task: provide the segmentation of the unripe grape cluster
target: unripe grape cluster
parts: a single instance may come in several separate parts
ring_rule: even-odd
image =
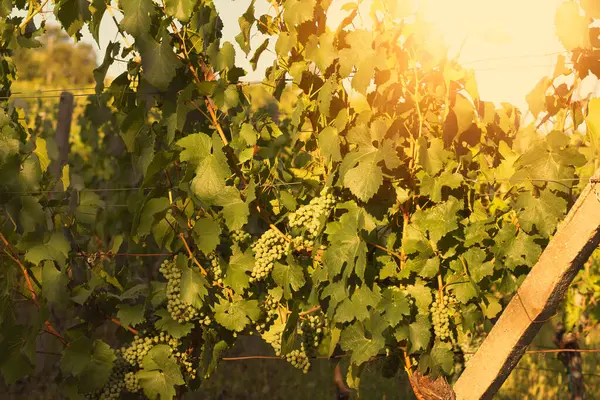
[[[310,350],[310,349],[318,347],[324,335],[325,327],[325,321],[323,317],[319,315],[307,315],[302,321],[296,333],[301,336],[301,349],[307,354]]]
[[[252,248],[255,255],[255,265],[251,274],[250,282],[261,280],[266,278],[270,273],[274,267],[274,263],[283,257],[290,250],[290,243],[278,232],[272,229],[268,229],[253,245]]]
[[[135,372],[127,372],[124,377],[124,381],[125,389],[129,392],[130,392],[134,393],[142,389],[141,388],[140,383],[138,378],[137,377]]]
[[[212,274],[214,281],[219,282],[217,283],[222,283],[222,271],[218,257],[215,253],[211,253],[208,257],[208,259],[210,263],[210,265],[208,269],[211,274]]]
[[[262,338],[269,344],[271,345],[275,352],[276,356],[281,356],[281,344],[283,329],[280,329],[275,331],[263,331],[261,334]]]
[[[192,362],[189,359],[188,353],[184,352],[175,352],[173,353],[176,358],[178,362],[183,368],[184,372],[187,373],[192,380],[196,378],[197,369],[193,368]]]
[[[167,279],[167,309],[174,320],[180,323],[188,322],[198,316],[198,311],[192,306],[183,302],[180,295],[181,271],[178,269],[173,260],[165,260],[161,265],[159,270],[163,276]]]
[[[450,325],[451,307],[448,306],[456,302],[454,296],[450,295],[446,295],[440,296],[438,292],[435,292],[434,301],[432,304],[430,309],[431,313],[435,336],[443,341],[449,341],[454,342],[454,338],[451,329]]]
[[[90,393],[87,393],[83,396],[85,400],[117,400],[121,398],[121,394],[124,389],[127,389],[127,385],[125,378],[129,372],[130,367],[123,358],[120,350],[116,350],[116,357],[111,374],[105,385],[100,389]]]
[[[285,356],[287,362],[288,362],[293,366],[303,371],[303,373],[308,373],[310,366],[310,361],[306,353],[302,350],[293,350]]]
[[[136,335],[133,342],[131,343],[129,347],[123,347],[121,350],[123,357],[131,366],[143,368],[142,361],[151,348],[158,344],[166,344],[170,346],[173,351],[179,347],[181,341],[161,331],[159,335],[149,336],[144,337],[140,335]]]
[[[250,240],[252,236],[248,233],[242,230],[234,230],[236,231],[231,232],[231,238],[233,242],[238,243],[244,243]]]
[[[300,236],[295,236],[297,237],[293,237],[292,242],[294,249],[299,250],[305,250],[312,249],[314,245],[314,240],[305,238],[306,237]]]
[[[322,227],[323,219],[324,216],[328,215],[335,205],[335,197],[325,189],[322,191],[321,196],[313,198],[307,205],[302,206],[297,210],[290,214],[288,223],[289,223],[290,228],[305,228],[309,240],[317,237]]]
[[[265,319],[265,323],[268,325],[269,324],[276,319],[279,305],[279,303],[272,295],[268,295],[263,304],[263,307],[267,315]]]

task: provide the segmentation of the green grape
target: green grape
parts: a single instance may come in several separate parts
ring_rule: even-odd
[[[123,358],[132,366],[137,366],[141,368],[142,360],[155,344],[167,344],[173,349],[178,348],[181,344],[179,340],[169,335],[164,332],[160,332],[159,334],[152,337],[145,337],[138,335],[134,336],[134,340],[128,347],[124,347],[120,350],[123,355]]]
[[[142,389],[141,388],[140,383],[135,373],[133,372],[127,372],[124,377],[125,387],[126,390],[133,393],[137,392]]]
[[[306,205],[301,206],[299,209],[289,215],[288,225],[292,228],[297,228],[305,230],[306,234],[306,238],[295,239],[294,245],[298,248],[312,248],[314,245],[314,240],[318,235],[322,228],[325,217],[330,213],[334,206],[336,201],[332,193],[327,193],[327,188],[322,191],[320,196],[314,198]]]
[[[325,321],[324,316],[318,315],[307,315],[301,322],[297,332],[301,337],[301,348],[305,353],[309,353],[313,349],[317,348],[324,336],[325,330]]]
[[[121,398],[121,393],[126,387],[124,379],[125,375],[128,373],[129,365],[125,360],[121,351],[117,350],[116,353],[116,358],[114,362],[112,371],[107,383],[100,389],[94,392],[88,393],[84,395],[84,399],[89,400],[116,400]]]
[[[176,266],[174,260],[165,260],[161,265],[159,270],[163,276],[167,279],[167,309],[174,320],[180,323],[188,322],[194,319],[198,316],[198,311],[193,306],[186,304],[181,300],[180,293],[181,271]]]
[[[272,323],[277,316],[278,308],[280,303],[269,294],[263,303],[262,306],[267,315],[265,318],[265,324],[259,325],[257,327],[257,331],[265,329],[266,325]]]
[[[280,259],[290,251],[290,243],[278,232],[272,229],[269,229],[251,246],[255,254],[255,265],[251,274],[250,282],[252,282],[264,279],[268,276],[274,267],[274,263]]]
[[[237,243],[242,244],[250,240],[252,236],[248,233],[242,230],[236,230],[232,232],[231,233],[231,238],[233,242]]]
[[[305,373],[309,372],[310,365],[310,361],[306,353],[302,350],[294,350],[285,356],[287,362],[296,368],[301,370]]]
[[[435,336],[442,341],[449,341],[453,343],[455,342],[455,338],[450,328],[450,314],[452,311],[452,306],[455,302],[454,296],[450,295],[447,295],[440,297],[438,292],[435,292],[434,301],[430,308],[431,315]]]
[[[208,270],[212,275],[214,280],[220,283],[222,283],[222,270],[217,256],[215,253],[211,253],[208,257],[210,264]]]
[[[282,334],[282,330],[278,330],[274,332],[268,331],[262,329],[258,332],[262,335],[261,336],[267,343],[271,345],[275,352],[276,356],[281,356],[281,346]]]

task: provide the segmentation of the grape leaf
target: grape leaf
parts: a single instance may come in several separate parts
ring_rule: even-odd
[[[319,148],[322,156],[324,157],[326,162],[332,161],[333,162],[337,162],[342,160],[340,149],[340,141],[339,136],[335,128],[331,127],[325,127],[321,132],[318,137]]]
[[[454,366],[454,355],[451,344],[437,341],[434,345],[430,353],[433,362],[443,370],[445,374],[451,374],[453,370]]]
[[[450,232],[458,228],[457,217],[457,213],[461,208],[460,204],[456,198],[450,197],[448,201],[439,204],[433,207],[421,210],[419,210],[413,214],[411,221],[423,232],[427,231],[431,240],[436,243],[440,241],[440,239]]]
[[[301,24],[310,20],[313,18],[313,11],[316,5],[316,0],[286,0],[283,9],[285,10],[283,18],[286,24],[290,27]]]
[[[380,332],[372,332],[372,338],[367,338],[365,334],[365,330],[362,323],[357,322],[345,328],[341,333],[340,342],[342,349],[352,352],[351,359],[351,363],[358,365],[368,361],[372,357],[376,356],[380,350],[384,347],[385,341]]]
[[[178,254],[177,259],[177,265],[181,272],[180,295],[181,301],[198,309],[201,308],[204,303],[204,298],[208,293],[207,289],[209,285],[206,279],[196,267],[192,268],[187,265],[188,261],[186,257]]]
[[[481,249],[476,247],[472,247],[466,251],[463,255],[463,257],[466,263],[470,273],[470,275],[474,282],[478,283],[484,278],[492,275],[494,271],[494,267],[493,263],[489,261],[485,262],[483,261],[488,257],[485,251]]]
[[[218,222],[210,218],[203,218],[196,220],[192,233],[193,233],[194,240],[199,250],[207,255],[214,251],[220,242],[221,228]]]
[[[249,208],[249,204],[252,200],[244,202],[241,198],[238,190],[232,187],[226,186],[217,195],[215,201],[217,205],[223,207],[221,212],[225,220],[227,226],[230,231],[239,230],[248,222],[248,218],[250,214]]]
[[[365,202],[372,198],[376,194],[383,182],[383,176],[381,168],[377,165],[376,158],[374,158],[370,161],[366,161],[359,163],[359,165],[349,170],[344,177],[344,186],[350,189],[353,194],[361,200]]]
[[[56,268],[53,262],[49,261],[44,261],[42,269],[42,294],[51,302],[62,304],[66,302],[68,293],[67,286],[69,282],[67,275]]]
[[[539,197],[535,197],[528,193],[522,193],[517,199],[515,208],[518,210],[519,225],[530,234],[535,227],[542,235],[549,236],[554,232],[559,222],[565,214],[567,205],[566,200],[555,195],[550,190],[543,190]]]
[[[438,202],[442,201],[442,188],[447,187],[454,189],[460,187],[463,181],[463,176],[458,173],[453,173],[450,171],[446,170],[438,177],[433,177],[424,172],[417,174],[417,176],[420,181],[420,195],[429,196],[433,202]]]
[[[153,198],[148,200],[143,207],[140,213],[139,224],[134,232],[137,236],[142,237],[149,234],[153,225],[156,223],[157,217],[162,218],[170,207],[169,199],[165,197]]]
[[[366,245],[361,239],[358,233],[358,221],[348,213],[340,217],[340,223],[341,229],[334,233],[329,235],[330,245],[324,253],[322,257],[324,265],[332,276],[338,275],[342,270],[345,264],[347,264],[345,274],[347,277],[354,271],[362,279],[366,265],[366,254],[367,250]]]
[[[283,264],[276,262],[271,275],[277,285],[283,288],[285,298],[290,300],[292,294],[302,288],[306,282],[304,275],[304,272],[301,266],[297,265],[294,261],[292,257],[288,257],[288,264]]]
[[[92,1],[89,7],[91,14],[91,19],[88,26],[91,34],[95,41],[100,47],[99,33],[102,19],[104,15],[107,8],[107,3],[103,0],[92,0]],[[109,51],[111,44],[110,41],[107,47],[107,52]]]
[[[79,387],[85,391],[93,391],[103,387],[107,383],[112,371],[113,365],[116,358],[114,351],[109,345],[100,340],[90,341],[92,340],[83,336],[75,341],[71,342],[69,347],[64,352],[61,361],[61,367],[64,372],[69,372],[79,377]]]
[[[145,318],[144,319],[145,309],[144,304],[139,304],[132,306],[125,304],[119,304],[117,307],[119,310],[116,316],[123,326],[128,327],[130,326],[133,327],[143,322]]]
[[[260,314],[260,311],[257,300],[238,300],[231,302],[222,298],[219,303],[215,305],[215,320],[221,325],[227,329],[239,332],[243,330],[251,321],[257,320]]]
[[[417,306],[420,312],[427,314],[429,313],[429,306],[432,301],[432,297],[431,290],[425,286],[422,282],[417,282],[413,285],[407,286],[407,291],[410,296],[414,298]]]
[[[209,136],[202,133],[196,133],[184,137],[176,142],[177,145],[183,148],[180,154],[180,160],[183,162],[187,162],[193,169],[197,168],[201,161],[210,155],[211,145],[211,139]]]
[[[69,253],[71,249],[71,247],[69,243],[61,232],[53,232],[45,242],[40,244],[34,245],[26,249],[25,260],[38,266],[43,260],[51,260],[57,262],[57,265],[64,266]]]
[[[410,308],[408,300],[406,296],[402,291],[391,288],[385,288],[382,293],[382,297],[377,306],[377,309],[382,312],[384,317],[391,327],[396,327],[405,316],[410,316]]]
[[[588,26],[590,22],[588,17],[580,15],[579,4],[574,1],[564,1],[557,9],[555,15],[555,20],[556,34],[566,50],[570,51],[576,48],[580,48],[584,49],[590,47],[589,32]]]
[[[129,1],[126,1],[119,5],[123,8],[123,18],[120,24],[124,30],[136,38],[141,38],[147,35],[151,26],[151,20],[155,13],[152,0],[133,0]]]
[[[165,0],[165,10],[168,15],[176,18],[183,23],[188,22],[190,18],[194,8],[197,3],[197,0]]]
[[[155,328],[163,331],[176,338],[181,338],[187,336],[192,330],[194,326],[193,324],[188,322],[183,324],[173,320],[168,310],[164,309],[160,309],[155,312],[156,316],[161,317],[154,324]]]
[[[161,400],[166,399],[172,399],[176,394],[174,385],[183,385],[185,382],[182,377],[181,372],[176,360],[171,354],[171,349],[169,345],[160,344],[151,348],[149,352],[144,357],[142,361],[144,368],[136,373],[145,395],[152,399],[156,399],[159,395]]]
[[[248,55],[250,48],[250,32],[253,25],[256,21],[254,14],[255,10],[254,6],[255,0],[252,0],[249,5],[247,9],[238,19],[238,23],[240,28],[240,33],[234,38],[242,50]]]
[[[149,38],[140,39],[139,46],[142,62],[143,71],[145,77],[151,85],[160,90],[165,90],[171,81],[175,77],[178,68],[182,66],[181,62],[175,54],[171,45],[169,35],[165,29],[162,35],[162,41],[159,43],[153,39]]]
[[[249,285],[250,276],[246,273],[253,270],[255,261],[251,251],[242,252],[238,246],[233,246],[233,253],[230,259],[224,280],[224,284],[232,288],[237,293],[242,293]]]
[[[428,347],[431,336],[431,325],[429,320],[428,313],[426,314],[420,314],[416,316],[416,320],[409,325],[409,338],[410,348],[409,352],[412,354],[420,350],[424,350]]]

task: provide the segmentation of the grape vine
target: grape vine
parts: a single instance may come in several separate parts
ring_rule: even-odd
[[[61,390],[82,397],[112,399],[127,391],[165,400],[197,387],[219,366],[218,360],[244,335],[259,335],[277,355],[306,374],[313,358],[347,354],[351,364],[347,381],[355,387],[365,364],[385,355],[395,371],[417,368],[424,374],[454,377],[475,345],[468,346],[468,337],[481,338],[539,257],[584,184],[600,165],[600,101],[570,101],[580,81],[600,64],[595,44],[568,42],[564,28],[559,36],[573,56],[573,64],[564,62],[527,97],[537,124],[525,125],[520,111],[506,103],[499,108],[479,96],[473,72],[448,59],[425,20],[402,7],[388,7],[386,2],[373,2],[370,14],[358,13],[358,3],[347,3],[340,25],[330,28],[330,1],[275,0],[266,15],[256,15],[255,0],[239,19],[240,32],[233,43],[224,40],[223,23],[216,2],[119,1],[123,19],[109,19],[103,0],[75,7],[68,1],[53,4],[56,17],[67,34],[78,39],[84,26],[97,41],[101,22],[117,23],[120,36],[108,44],[103,63],[94,70],[96,90],[78,110],[67,164],[58,157],[53,125],[57,110],[27,116],[10,89],[18,74],[11,56],[16,47],[34,47],[46,28],[37,15],[41,10],[34,1],[0,4],[0,215],[3,275],[0,284],[0,369],[9,384],[35,373],[35,337],[44,330],[59,356]],[[264,80],[249,83],[236,61],[245,54],[253,69],[265,69]],[[108,67],[126,58],[126,70],[113,79],[107,78]],[[567,75],[577,76],[572,83],[559,83]],[[14,7],[25,15],[8,17]],[[107,334],[106,323],[119,331]]]

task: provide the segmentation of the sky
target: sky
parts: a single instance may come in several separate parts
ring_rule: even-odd
[[[554,19],[556,9],[564,0],[412,0],[422,10],[425,17],[440,31],[449,47],[449,55],[454,56],[460,51],[458,60],[463,66],[474,69],[481,99],[496,103],[509,102],[525,110],[527,106],[525,97],[542,77],[552,74],[557,55],[565,50],[554,34]],[[265,51],[255,72],[234,39],[239,30],[238,19],[246,10],[251,0],[214,0],[224,24],[223,40],[232,42],[236,49],[236,63],[249,72],[245,80],[260,80],[266,67],[272,63],[274,57]],[[85,27],[82,41],[93,44],[98,52],[98,63],[102,61],[107,44],[111,41],[121,40],[114,22],[107,11],[102,21],[100,31],[100,46],[95,42]],[[347,14],[340,7],[350,0],[333,0],[330,9],[329,21],[332,28]],[[255,6],[256,16],[272,11],[267,0],[257,0]],[[125,70],[125,63],[116,63],[109,71],[109,76],[116,76]],[[266,37],[254,29],[253,45],[257,47]],[[587,79],[584,92],[594,90],[597,85],[596,79]],[[360,8],[368,14],[371,0],[362,0]],[[56,22],[52,13],[43,14],[49,23]],[[115,19],[120,20],[122,16],[115,10]],[[39,22],[42,17],[38,15],[35,20]]]

